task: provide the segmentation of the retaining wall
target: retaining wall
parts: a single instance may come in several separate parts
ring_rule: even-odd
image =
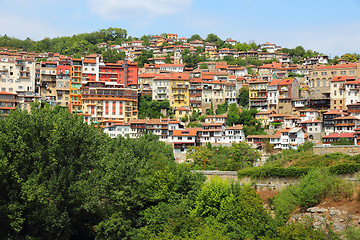
[[[336,146],[314,146],[313,149],[314,154],[320,155],[334,153],[338,152],[340,153],[347,154],[353,156],[359,154],[360,154],[360,145],[338,145]]]

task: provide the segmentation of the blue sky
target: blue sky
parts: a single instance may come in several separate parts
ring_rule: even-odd
[[[145,34],[177,33],[181,37],[189,37],[196,33],[205,38],[210,33],[214,33],[223,39],[230,37],[241,42],[248,42],[253,40],[257,43],[262,43],[268,41],[282,46],[291,48],[301,45],[308,49],[312,49],[333,56],[348,52],[360,54],[360,0],[344,0],[340,1],[326,0],[225,0],[221,1],[201,0],[44,0],[0,0],[0,8],[3,12],[0,16],[0,34],[17,37],[23,39],[27,37],[37,40],[47,37],[70,36],[77,33],[90,32],[109,27],[117,27],[126,29],[129,35],[140,37]]]

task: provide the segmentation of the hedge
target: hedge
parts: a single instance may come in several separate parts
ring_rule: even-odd
[[[242,170],[238,171],[238,178],[245,177],[257,178],[278,177],[300,177],[308,173],[311,167],[270,167],[267,166],[263,167],[256,167],[246,168]],[[334,166],[324,167],[329,170],[329,173],[334,174],[341,174],[352,173],[360,171],[360,164],[350,163],[341,163],[343,164],[332,165]]]

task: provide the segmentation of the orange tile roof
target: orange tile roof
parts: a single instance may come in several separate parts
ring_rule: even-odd
[[[356,68],[357,66],[357,64],[355,63],[348,63],[344,64],[340,64],[329,66],[320,66],[315,69],[321,70],[324,69],[324,70],[327,69],[335,69],[350,68]]]

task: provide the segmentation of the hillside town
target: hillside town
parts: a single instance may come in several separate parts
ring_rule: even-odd
[[[316,56],[300,59],[298,63],[291,62],[291,56],[281,51],[282,47],[268,42],[262,44],[248,51],[238,51],[234,47],[238,42],[230,38],[224,41],[226,47],[218,49],[216,44],[200,40],[192,40],[172,34],[164,36],[153,36],[148,44],[143,44],[142,39],[114,45],[104,42],[96,46],[101,49],[125,54],[125,59],[114,62],[105,61],[102,54],[91,54],[79,57],[62,55],[54,52],[40,53],[3,49],[0,53],[1,86],[0,91],[0,115],[4,117],[16,108],[29,111],[33,102],[68,108],[71,112],[84,116],[84,121],[97,125],[112,138],[120,136],[136,138],[150,131],[161,140],[172,145],[175,153],[185,153],[189,147],[208,143],[222,145],[247,141],[253,148],[262,148],[265,142],[272,144],[274,149],[295,149],[306,141],[311,141],[317,144],[334,144],[340,141],[358,145],[360,137],[360,96],[359,92],[360,62],[350,62],[343,59],[337,59],[336,63],[330,63],[328,56],[320,54]],[[218,107],[234,104],[241,110],[246,108],[258,110],[255,117],[266,131],[267,135],[246,135],[241,124],[229,125],[227,113],[216,114]],[[162,109],[160,118],[139,118],[139,103],[141,96],[149,96],[154,101],[168,101],[171,110]],[[197,52],[207,60],[190,67],[184,63],[184,56]],[[229,59],[250,59],[262,61],[261,65],[238,66],[229,63]],[[203,121],[193,126],[189,125],[189,119],[194,112],[202,116]],[[137,60],[144,51],[151,51],[153,55],[141,66]],[[240,106],[240,92],[244,88],[248,93],[246,106]]]

